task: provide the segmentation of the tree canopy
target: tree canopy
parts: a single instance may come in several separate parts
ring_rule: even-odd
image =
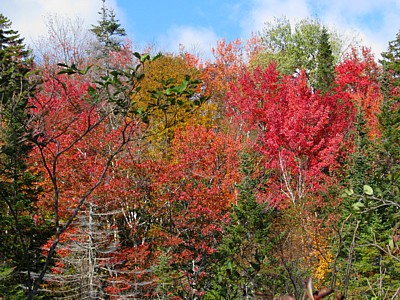
[[[149,54],[131,42],[116,15],[103,0],[97,24],[88,29],[52,18],[45,48],[41,42],[35,44],[41,54],[36,61],[6,16],[0,15],[0,297],[14,299],[121,299],[323,299],[334,293],[337,299],[396,299],[400,292],[398,281],[400,272],[399,189],[399,110],[400,34],[395,37],[379,62],[368,47],[357,46],[344,53],[344,39],[318,20],[306,19],[292,25],[285,17],[266,24],[263,32],[246,41],[219,41],[210,60],[204,61],[189,52]],[[78,37],[94,36],[86,46],[71,38]]]

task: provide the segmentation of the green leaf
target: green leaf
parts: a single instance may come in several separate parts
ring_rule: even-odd
[[[150,55],[148,54],[144,54],[143,56],[142,54],[140,61],[143,63],[148,60],[150,60]]]
[[[352,206],[354,210],[358,211],[365,206],[362,202],[358,201],[359,202],[354,203]]]
[[[173,97],[168,97],[167,99],[168,103],[169,101],[171,105],[175,105],[176,101],[177,100]]]
[[[394,243],[393,239],[390,239],[389,242],[389,246],[390,250],[393,250],[394,248]]]
[[[165,90],[165,94],[167,95],[171,95],[175,90],[174,88],[168,88]]]
[[[354,193],[353,189],[349,188],[351,189],[344,189],[343,192],[342,197],[352,196]]]
[[[120,72],[116,70],[113,70],[109,73],[114,76],[115,76],[115,77],[120,75]]]
[[[163,56],[161,52],[158,53],[150,60],[153,61]]]
[[[84,75],[88,73],[88,72],[92,67],[93,66],[88,66],[85,70],[80,73],[83,75]]]
[[[140,53],[136,52],[134,52],[133,55],[140,60],[141,60],[141,56]]]
[[[373,195],[373,189],[368,185],[364,185],[363,188],[363,190],[365,194],[370,196]]]
[[[170,78],[168,79],[164,82],[162,82],[166,85],[174,84],[178,81],[174,78]]]
[[[68,68],[68,65],[63,63],[59,63],[56,65],[64,68]]]
[[[88,89],[88,93],[92,98],[96,98],[97,97],[97,93],[95,88],[93,86],[89,86]]]
[[[145,74],[143,73],[139,73],[141,74],[137,74],[134,76],[138,79],[136,80],[142,80],[145,76]]]
[[[176,89],[177,93],[181,93],[184,92],[187,87],[188,87],[189,81],[188,81],[185,79],[181,84],[176,87]]]

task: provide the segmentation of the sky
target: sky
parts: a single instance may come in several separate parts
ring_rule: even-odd
[[[224,39],[229,41],[238,38],[246,41],[251,35],[261,33],[267,22],[273,22],[275,18],[287,17],[294,24],[299,20],[310,17],[318,19],[323,24],[346,36],[355,37],[364,45],[371,48],[377,57],[387,49],[388,42],[395,39],[400,29],[400,0],[238,0],[106,0],[106,6],[113,9],[122,26],[126,31],[134,46],[141,48],[150,45],[158,51],[177,52],[182,46],[188,51],[206,57],[210,56],[210,49],[215,46],[218,40]],[[12,21],[12,28],[19,31],[27,44],[31,44],[41,36],[46,36],[46,22],[50,15],[73,20],[79,18],[88,29],[97,22],[102,4],[102,0],[0,0],[0,12]]]

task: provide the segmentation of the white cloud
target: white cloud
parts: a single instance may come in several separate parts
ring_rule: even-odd
[[[290,20],[295,21],[312,16],[318,17],[322,22],[335,28],[340,32],[347,32],[352,31],[359,32],[366,46],[371,46],[376,55],[386,50],[389,41],[394,39],[400,28],[400,0],[387,0],[383,1],[369,0],[238,0],[232,0],[226,7],[228,20],[234,20],[240,24],[242,32],[237,32],[237,37],[247,38],[252,33],[257,33],[263,29],[266,21],[272,21],[276,17],[286,16]],[[47,33],[45,22],[47,14],[56,14],[62,17],[74,18],[78,17],[85,21],[84,26],[90,28],[90,24],[96,24],[99,17],[98,12],[102,5],[101,0],[2,0],[1,12],[13,22],[13,29],[18,30],[28,43]],[[209,54],[211,47],[215,45],[219,37],[211,27],[172,26],[165,34],[156,41],[158,48],[169,51],[178,51],[180,44],[185,46],[187,50]],[[106,6],[114,8],[118,18],[123,25],[128,23],[128,12],[122,11],[117,6],[118,0],[106,0]]]
[[[53,15],[55,14],[61,17],[65,17],[73,19],[77,17],[84,20],[84,25],[89,28],[91,24],[96,24],[99,17],[98,12],[100,11],[102,3],[100,0],[4,0],[2,4],[2,13],[12,21],[12,27],[14,30],[18,30],[22,37],[26,37],[26,42],[28,43],[47,33],[46,25],[46,18],[49,14]],[[118,11],[115,0],[108,0],[105,6],[115,8],[118,17]]]
[[[211,48],[215,46],[217,42],[220,38],[216,34],[211,28],[200,27],[182,26],[172,26],[168,31],[166,35],[159,37],[159,47],[164,51],[177,53],[182,47],[186,50],[190,52],[199,54],[201,56],[208,56],[211,52]]]
[[[251,7],[249,13],[243,17],[241,21],[241,25],[243,32],[243,36],[248,36],[252,33],[260,32],[264,27],[266,22],[270,22],[274,20],[274,18],[279,18],[284,16],[293,21],[297,21],[307,17],[311,14],[307,6],[306,0],[253,0],[251,3]]]
[[[394,39],[400,27],[400,19],[398,18],[400,11],[400,0],[394,0],[381,1],[371,0],[355,0],[351,1],[345,0],[338,0],[334,1],[328,0],[320,0],[319,2],[321,9],[318,13],[321,20],[328,24],[332,25],[340,31],[352,30],[359,33],[364,45],[370,47],[377,57],[382,51],[386,51],[388,42]]]
[[[240,23],[243,31],[242,34],[245,38],[252,32],[259,32],[264,28],[265,22],[272,21],[276,18],[284,16],[293,22],[309,17],[316,17],[325,24],[342,33],[347,37],[352,36],[359,36],[365,46],[371,47],[376,56],[387,49],[388,42],[394,39],[400,28],[400,0],[387,0],[383,1],[369,0],[317,0],[251,0],[251,2],[247,2],[250,7],[247,12],[241,15]]]

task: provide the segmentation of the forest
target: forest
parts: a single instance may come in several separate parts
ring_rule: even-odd
[[[47,20],[48,33],[29,48],[6,15],[0,15],[0,299],[324,299],[400,299],[400,31],[377,60],[370,48],[352,40],[312,18],[292,24],[284,16],[266,24],[264,30],[247,40],[220,41],[212,51],[213,59],[204,59],[183,49],[178,53],[159,53],[152,48],[137,49],[127,36],[114,11],[103,2],[97,23],[86,29],[79,22],[54,16]]]

